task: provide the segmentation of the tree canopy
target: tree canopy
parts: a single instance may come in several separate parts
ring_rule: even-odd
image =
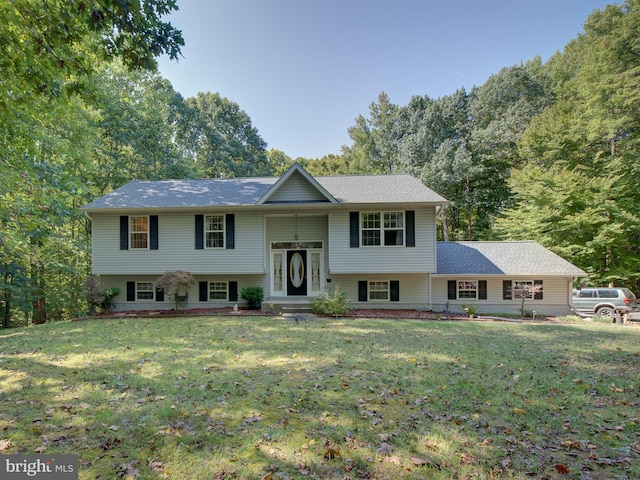
[[[637,289],[639,284],[640,192],[635,188],[640,142],[640,0],[631,0],[594,11],[584,23],[584,31],[544,64],[539,57],[500,70],[481,85],[437,98],[415,95],[404,105],[396,104],[382,91],[366,113],[357,116],[348,131],[351,142],[339,155],[292,159],[284,151],[269,149],[243,108],[219,93],[203,92],[185,99],[154,70],[157,56],[164,54],[176,60],[184,43],[181,32],[162,19],[177,8],[175,0],[104,0],[100,2],[51,0],[14,0],[0,3],[0,224],[0,312],[4,326],[27,321],[38,322],[78,315],[88,308],[81,289],[90,268],[90,225],[77,208],[133,179],[150,179],[281,175],[295,160],[314,175],[410,173],[451,202],[439,218],[438,235],[443,240],[535,239],[588,272],[590,283],[614,282]]]

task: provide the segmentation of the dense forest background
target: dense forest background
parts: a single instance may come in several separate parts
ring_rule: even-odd
[[[586,271],[592,284],[616,283],[637,290],[640,277],[638,159],[640,139],[640,0],[632,0],[591,13],[581,34],[545,63],[538,58],[500,70],[480,86],[439,98],[415,95],[406,105],[395,105],[383,91],[371,104],[368,112],[358,116],[348,131],[352,144],[343,146],[341,153],[317,159],[291,158],[284,152],[270,149],[241,107],[218,93],[206,92],[184,99],[156,70],[155,57],[164,54],[177,59],[183,42],[181,33],[161,18],[177,8],[175,0],[146,0],[127,2],[103,0],[99,9],[85,2],[15,0],[0,3],[0,310],[3,326],[69,318],[87,313],[82,284],[90,271],[90,223],[77,208],[133,179],[152,179],[281,175],[295,160],[313,175],[410,173],[452,202],[439,219],[439,237],[444,240],[534,239]]]

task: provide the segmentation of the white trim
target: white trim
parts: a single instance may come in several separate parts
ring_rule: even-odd
[[[292,251],[305,251],[307,254],[306,258],[305,273],[307,281],[307,291],[306,296],[319,296],[323,294],[324,290],[325,277],[324,264],[324,242],[320,241],[312,242],[285,242],[271,241],[268,246],[269,250],[269,254],[268,279],[270,296],[280,297],[284,297],[288,296],[287,287],[287,280],[289,273],[287,262],[287,252]],[[313,263],[312,259],[315,254],[319,259],[319,278],[318,280],[319,290],[314,290],[313,285]],[[279,270],[281,289],[275,291],[276,279],[276,256],[280,256],[281,265]],[[285,245],[292,244],[291,248],[282,248],[274,249],[272,245]],[[320,244],[321,248],[306,248],[304,244]],[[301,248],[294,248],[295,243],[299,244]]]
[[[226,213],[210,213],[208,214],[204,214],[203,223],[203,236],[204,234],[203,243],[205,249],[225,249],[226,237]],[[222,217],[222,230],[208,230],[208,217]],[[218,233],[219,231],[222,235],[222,245],[218,246],[209,246],[207,233]]]
[[[129,250],[150,250],[150,215],[129,215],[128,220]],[[133,226],[133,218],[146,218],[146,231],[134,231]],[[146,247],[138,247],[134,246],[133,235],[136,234],[140,234],[145,232],[146,236]]]
[[[340,203],[325,188],[320,185],[316,179],[307,172],[301,165],[296,162],[270,187],[256,203],[256,205],[261,205],[268,201],[288,178],[292,176],[294,172],[298,172],[316,189],[331,203]]]
[[[388,210],[363,210],[359,212],[359,233],[360,247],[365,248],[371,248],[382,247],[386,248],[393,247],[405,247],[407,242],[406,235],[406,209],[392,210],[386,209]],[[385,228],[385,214],[402,214],[402,228]],[[385,245],[385,232],[396,232],[402,230],[402,244],[395,244]],[[380,231],[379,244],[371,245],[364,243],[364,230],[369,231]],[[379,215],[379,228],[364,228],[364,215],[370,215],[375,214]]]

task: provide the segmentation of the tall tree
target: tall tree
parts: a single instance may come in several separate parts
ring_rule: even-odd
[[[402,138],[399,150],[403,168],[419,178],[428,186],[448,199],[450,203],[441,216],[442,235],[445,240],[474,239],[474,219],[477,209],[477,185],[483,174],[483,165],[477,162],[472,139],[472,125],[469,119],[469,100],[474,93],[469,94],[462,88],[452,95],[433,100],[428,97],[413,97],[406,107],[401,108],[399,115],[398,128],[401,132],[397,136]]]
[[[356,124],[348,128],[348,133],[353,142],[351,147],[343,146],[343,153],[350,165],[350,170],[354,173],[395,173],[398,169],[398,139],[396,135],[398,131],[395,125],[398,118],[398,106],[392,103],[385,92],[381,92],[378,97],[378,101],[370,103],[369,112],[369,118],[359,115],[355,120]]]
[[[183,41],[181,33],[161,18],[177,8],[174,0],[104,0],[96,4],[80,1],[60,1],[13,0],[0,3],[0,131],[0,249],[0,308],[5,326],[20,312],[31,315],[35,322],[45,322],[49,313],[62,317],[74,308],[72,301],[56,292],[76,291],[73,283],[78,269],[85,270],[88,250],[85,223],[77,214],[77,207],[94,192],[87,191],[92,186],[93,154],[100,136],[96,128],[96,110],[88,106],[94,100],[93,75],[103,64],[102,59],[119,58],[129,67],[154,68],[156,56],[165,53],[176,59]]]
[[[94,80],[97,100],[93,107],[98,118],[96,123],[101,132],[101,137],[95,148],[96,168],[94,179],[99,194],[103,194],[133,179],[146,180],[169,178],[184,178],[198,174],[193,160],[177,139],[187,108],[181,95],[175,91],[169,82],[153,72],[128,70],[117,62],[113,62],[106,66],[104,73]]]
[[[562,219],[560,225],[571,225],[569,229],[557,228],[562,236],[551,236],[590,276],[592,282],[601,283],[613,280],[632,286],[640,279],[637,245],[640,231],[637,211],[640,199],[635,180],[640,167],[636,160],[640,137],[640,86],[637,80],[640,69],[640,0],[630,0],[621,5],[611,5],[590,15],[584,27],[584,32],[571,42],[545,66],[552,84],[556,101],[531,122],[520,142],[519,149],[524,160],[521,174],[514,172],[512,187],[519,199],[518,207],[505,212],[505,219],[500,222],[502,233],[509,236],[528,234],[529,238],[545,240],[550,225],[539,215],[531,216],[527,206],[539,204],[544,200],[539,191],[545,190],[547,197],[544,210],[550,217]],[[572,192],[573,183],[585,192],[586,198],[578,201],[575,194],[566,197],[564,206],[559,202],[566,194],[562,189]],[[554,179],[543,175],[531,175],[538,167],[558,176]],[[537,219],[532,224],[528,221],[515,228],[515,218]]]
[[[217,93],[201,93],[185,101],[190,110],[184,120],[181,140],[190,150],[196,161],[203,169],[206,175],[213,177],[225,176],[229,177],[265,175],[272,173],[266,151],[266,142],[261,138],[257,129],[253,127],[249,116],[235,103]]]

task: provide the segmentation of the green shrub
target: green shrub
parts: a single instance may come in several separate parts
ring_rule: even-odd
[[[463,305],[462,304],[462,308],[465,313],[466,313],[471,317],[475,316],[480,308],[476,305],[470,305],[472,304],[466,305],[467,304]]]
[[[173,295],[175,304],[175,310],[178,311],[179,307],[187,303],[188,297],[188,291],[196,285],[196,281],[190,272],[176,270],[178,271],[168,271],[156,279],[154,283],[155,288],[160,288],[164,290],[166,294],[170,296]]]
[[[312,311],[318,314],[334,316],[335,317],[347,315],[351,309],[350,306],[350,301],[346,294],[340,291],[339,287],[335,287],[333,292],[327,292],[322,296],[319,297],[311,302]]]
[[[241,294],[241,298],[247,301],[248,307],[252,309],[256,309],[259,308],[264,297],[263,288],[258,286],[250,286],[242,289]]]
[[[109,312],[113,306],[113,298],[120,293],[120,289],[116,287],[110,287],[103,291],[104,300],[101,306],[105,312]]]

